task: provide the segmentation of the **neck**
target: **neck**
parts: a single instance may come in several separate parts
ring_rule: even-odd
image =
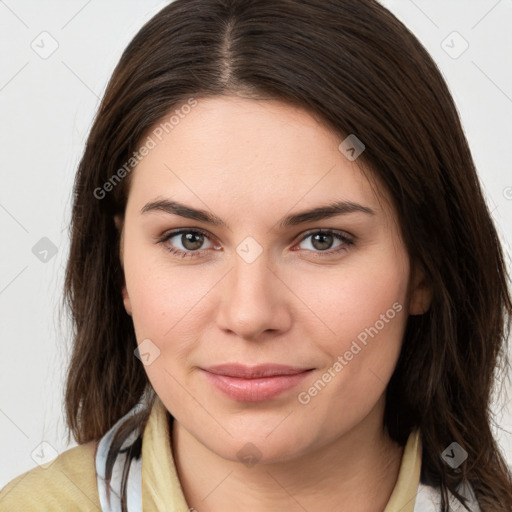
[[[382,429],[382,414],[368,416],[363,423],[320,449],[290,460],[268,464],[258,464],[249,467],[238,461],[228,460],[211,451],[194,437],[179,422],[174,421],[172,427],[172,449],[180,481],[188,506],[200,512],[227,512],[245,510],[256,512],[272,512],[285,509],[314,511],[336,510],[340,512],[353,512],[384,511],[397,479],[403,452],[403,448],[392,441]]]

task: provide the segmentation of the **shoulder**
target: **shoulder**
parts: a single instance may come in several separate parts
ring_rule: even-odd
[[[414,512],[436,512],[440,510],[441,500],[441,493],[439,488],[427,485],[420,482],[419,484],[415,502]],[[474,512],[482,512],[477,501],[472,488],[469,484],[461,486],[458,492],[468,499],[467,504],[468,510],[462,506],[462,504],[449,492],[449,498],[450,510],[457,512],[467,512],[467,510]]]
[[[17,512],[21,510],[44,511],[63,509],[82,511],[100,511],[95,466],[95,453],[97,442],[92,441],[85,444],[77,446],[63,452],[45,467],[38,466],[18,476],[0,490],[0,509],[4,512]]]

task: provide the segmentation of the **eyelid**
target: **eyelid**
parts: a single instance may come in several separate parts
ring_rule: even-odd
[[[183,233],[199,233],[210,239],[214,236],[209,233],[201,228],[177,228],[165,232],[161,235],[154,238],[158,241],[167,240],[172,237],[176,236]],[[303,233],[299,241],[302,241],[306,238],[312,234],[323,233],[331,234],[332,233],[336,233],[350,240],[355,240],[355,236],[343,230],[336,229],[332,228],[314,228],[310,229]]]
[[[305,232],[300,240],[302,241],[309,236],[313,234],[322,234],[320,233],[329,234],[337,234],[349,240],[353,241],[355,240],[355,236],[343,230],[327,228],[314,228],[316,229],[311,229]]]

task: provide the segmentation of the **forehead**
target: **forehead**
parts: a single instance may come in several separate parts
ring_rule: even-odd
[[[222,96],[198,99],[195,106],[175,117],[172,124],[168,123],[169,114],[147,132],[153,146],[132,172],[129,201],[139,206],[155,197],[178,197],[202,201],[208,201],[256,211],[266,208],[290,208],[297,202],[304,206],[342,199],[369,204],[376,210],[383,208],[380,192],[376,194],[356,163],[348,160],[338,149],[342,139],[305,110],[276,100],[256,100]]]

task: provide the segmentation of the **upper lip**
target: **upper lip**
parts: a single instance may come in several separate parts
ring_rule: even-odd
[[[238,364],[229,363],[213,366],[203,368],[203,370],[214,374],[247,379],[277,376],[284,375],[292,375],[302,373],[313,368],[305,368],[276,364],[264,364],[253,366],[249,366]]]

